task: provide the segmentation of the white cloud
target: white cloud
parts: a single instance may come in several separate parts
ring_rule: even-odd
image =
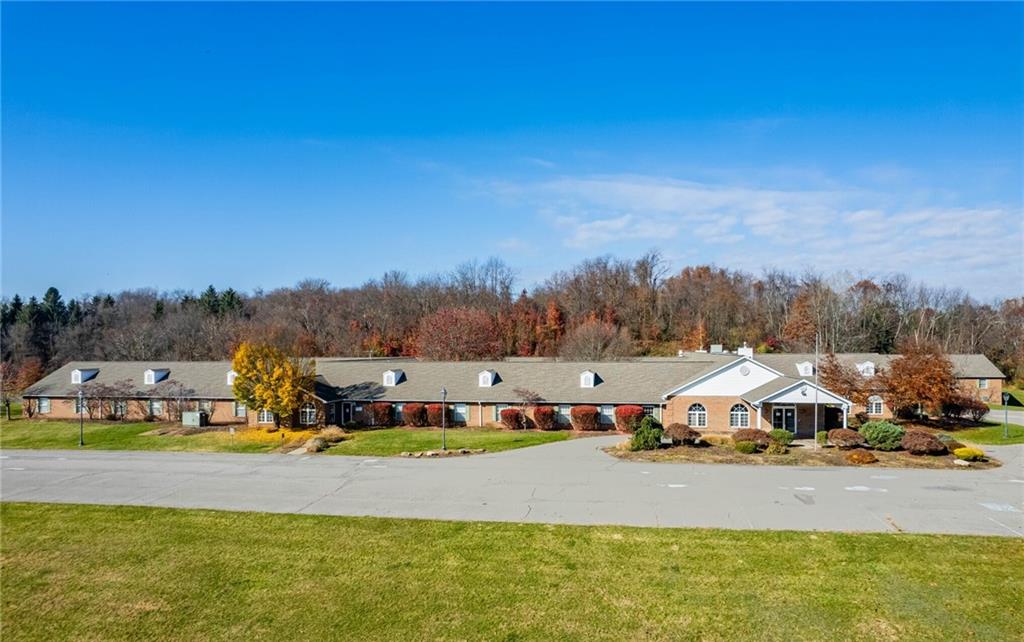
[[[837,186],[823,189],[777,189],[699,182],[640,175],[601,175],[593,176],[567,176],[535,183],[502,183],[493,190],[503,198],[528,203],[561,234],[564,246],[600,253],[610,249],[627,250],[622,244],[637,240],[641,246],[659,245],[669,251],[686,244],[687,261],[716,262],[724,266],[754,270],[770,265],[793,269],[887,273],[899,271],[931,283],[962,287],[982,297],[1021,294],[1022,211],[1011,206],[968,206],[922,205],[919,191],[911,196]]]

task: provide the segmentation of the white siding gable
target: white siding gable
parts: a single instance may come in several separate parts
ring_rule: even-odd
[[[769,401],[772,403],[814,403],[815,399],[815,390],[814,386],[808,383],[804,383],[781,393],[767,397],[764,401]],[[845,405],[846,402],[841,398],[828,392],[823,389],[819,389],[817,396],[817,402],[820,404],[836,404]]]
[[[728,396],[738,396],[778,378],[779,374],[765,366],[749,359],[739,359],[709,376],[697,380],[694,384],[683,387],[672,393],[673,395]]]

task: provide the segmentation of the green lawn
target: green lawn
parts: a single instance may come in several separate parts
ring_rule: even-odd
[[[990,426],[950,431],[946,432],[960,442],[971,442],[981,445],[999,445],[1020,444],[1024,443],[1024,426],[1013,424],[1008,424],[1008,440],[1003,437],[1004,432],[1003,423],[993,424],[989,422]]]
[[[327,450],[327,454],[391,456],[404,452],[441,450],[441,430],[432,428],[398,428],[356,431],[353,436]],[[494,452],[566,440],[570,435],[565,431],[542,432],[538,431],[508,431],[497,429],[457,428],[447,430],[447,448],[452,449],[466,448],[475,449],[483,448],[490,452]]]
[[[0,507],[3,524],[0,622],[4,640],[102,639],[207,640],[250,639],[449,640],[885,640],[1020,640],[1024,625],[1024,546],[1011,538],[569,526],[451,522],[69,505],[5,504]]]
[[[85,448],[96,450],[135,450],[229,452],[252,453],[268,452],[281,446],[284,441],[304,437],[305,433],[294,434],[286,430],[271,435],[261,431],[239,431],[235,436],[223,431],[211,432],[189,435],[148,435],[142,434],[162,427],[157,423],[122,423],[84,422]],[[77,422],[50,421],[19,419],[0,422],[0,448],[73,449],[79,449],[79,426]]]

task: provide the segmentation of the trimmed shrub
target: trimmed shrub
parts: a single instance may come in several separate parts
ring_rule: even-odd
[[[328,427],[320,430],[318,436],[324,439],[327,443],[332,444],[345,440],[345,433],[339,427]]]
[[[765,448],[773,441],[767,432],[757,429],[740,429],[732,434],[732,439],[735,443],[746,442],[754,443],[758,448]]]
[[[989,409],[987,405],[979,399],[972,397],[968,397],[962,403],[965,412],[969,418],[975,422],[980,422],[985,416],[988,413]]]
[[[392,425],[392,404],[389,402],[373,402],[369,404],[368,411],[371,425],[378,426],[383,426]]]
[[[580,406],[573,406],[570,412],[571,422],[573,429],[579,431],[593,431],[602,429],[599,419],[599,408],[589,405],[582,405]]]
[[[157,420],[156,416],[155,416],[151,414],[146,414],[143,419],[143,421],[148,422],[154,422]]]
[[[500,413],[500,420],[503,427],[510,430],[516,430],[525,428],[525,419],[521,410],[517,408],[505,408]]]
[[[905,432],[903,428],[887,421],[873,421],[865,424],[860,427],[859,431],[869,445],[877,450],[890,451],[898,449]]]
[[[558,428],[556,407],[551,406],[538,406],[534,408],[534,422],[539,430],[554,430]]]
[[[877,457],[871,451],[862,449],[856,449],[846,454],[845,459],[848,463],[856,465],[861,465],[874,463],[878,461]]]
[[[828,431],[827,436],[828,442],[839,448],[844,449],[859,447],[864,446],[866,442],[865,438],[859,433],[853,430],[840,428]]]
[[[787,445],[776,441],[772,441],[765,450],[765,454],[770,455],[782,455],[788,453],[788,449]]]
[[[684,444],[689,445],[695,445],[701,440],[701,434],[696,430],[684,424],[676,423],[668,425],[665,431],[665,435],[671,440],[672,444],[676,446]]]
[[[968,461],[986,461],[987,458],[984,452],[980,449],[968,447],[962,447],[953,450],[953,453],[957,459]]]
[[[327,449],[328,445],[327,441],[321,437],[315,437],[308,440],[305,444],[305,451],[311,453],[317,453]]]
[[[425,406],[427,425],[439,427],[442,423],[443,416],[447,425],[450,426],[450,406],[437,403],[432,403]]]
[[[901,442],[902,448],[915,455],[941,455],[947,452],[946,446],[934,435],[927,432],[916,430],[906,432]]]
[[[826,446],[828,443],[828,437],[827,432],[818,432],[816,436],[816,440],[819,446]]]
[[[788,430],[780,429],[773,429],[768,433],[770,438],[776,442],[784,446],[789,446],[794,438],[794,434]]]
[[[632,433],[639,427],[644,416],[644,412],[642,406],[632,405],[624,405],[615,407],[614,411],[615,423],[616,429],[623,432]]]
[[[645,450],[654,450],[660,447],[663,430],[659,422],[650,417],[644,417],[639,426],[635,430],[632,437],[630,447],[632,451]]]
[[[403,405],[402,414],[402,418],[405,425],[416,427],[423,427],[427,425],[425,407],[423,403],[407,403]]]
[[[758,446],[755,442],[749,441],[737,441],[734,445],[735,450],[743,454],[753,454],[758,450]]]

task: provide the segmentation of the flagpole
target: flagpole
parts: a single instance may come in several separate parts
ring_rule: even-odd
[[[815,379],[814,408],[814,448],[818,449],[818,441],[817,437],[818,431],[818,385],[819,377],[818,373],[819,351],[819,334],[816,332],[814,372]]]

